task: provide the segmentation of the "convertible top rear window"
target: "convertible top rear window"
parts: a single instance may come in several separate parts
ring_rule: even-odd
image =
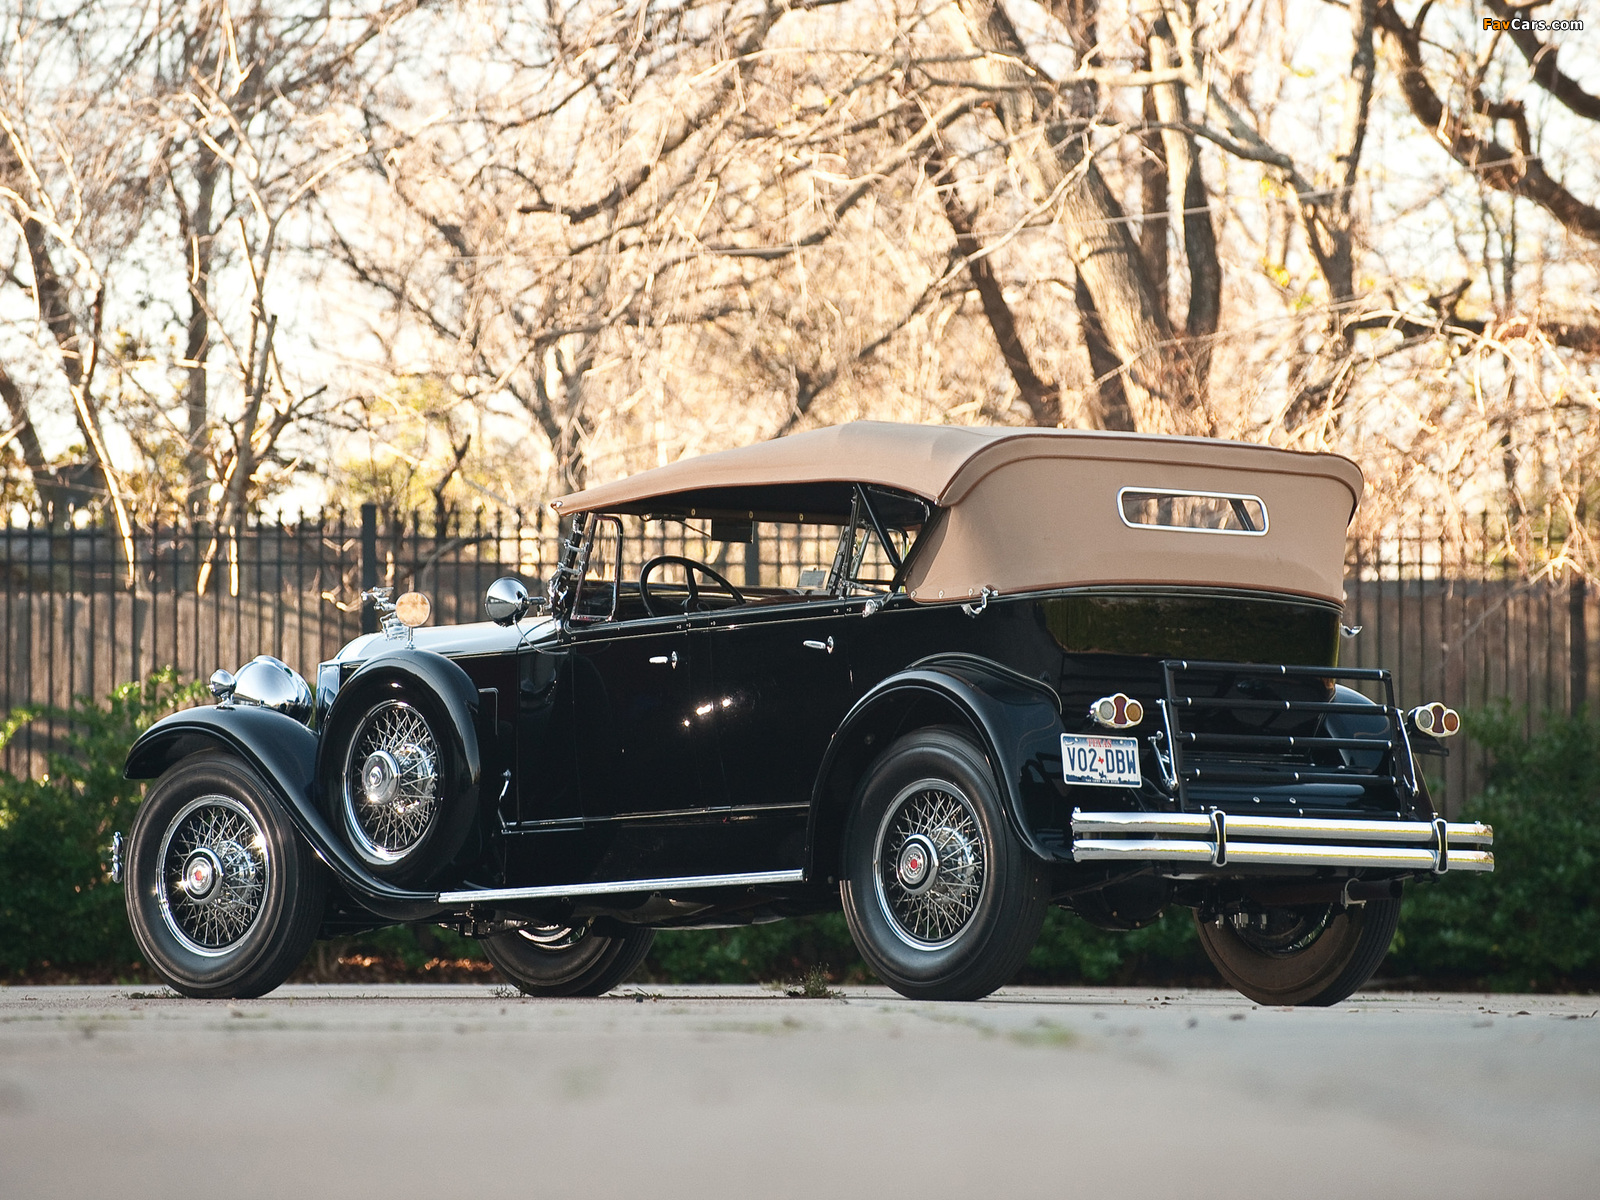
[[[1118,493],[1118,507],[1123,523],[1131,527],[1152,527],[1200,532],[1239,534],[1261,536],[1267,532],[1268,520],[1265,503],[1255,495],[1124,486]]]

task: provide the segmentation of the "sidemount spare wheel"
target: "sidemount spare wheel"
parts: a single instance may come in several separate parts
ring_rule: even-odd
[[[240,759],[217,753],[194,754],[167,772],[151,787],[135,818],[128,840],[126,903],[132,930],[148,964],[177,992],[198,998],[251,998],[270,992],[286,979],[310,948],[325,911],[325,871],[258,775]]]
[[[340,693],[326,724],[319,766],[319,788],[331,820],[373,875],[400,886],[421,887],[434,880],[462,848],[472,828],[476,797],[462,748],[462,738],[474,736],[472,729],[460,730],[440,698],[418,678],[382,674],[361,686],[349,686]]]
[[[1377,899],[1346,908],[1325,905],[1224,914],[1212,920],[1195,919],[1201,946],[1225,980],[1248,998],[1262,1005],[1330,1006],[1342,1002],[1370,979],[1386,956],[1398,923],[1401,899]]]
[[[1049,902],[1046,866],[1028,851],[1009,825],[990,766],[981,748],[959,730],[932,728],[909,733],[889,746],[861,781],[846,827],[841,895],[851,934],[868,965],[889,986],[912,999],[977,1000],[1003,985],[1017,972],[1036,940]]]
[[[630,929],[611,937],[594,932],[591,925],[573,926],[555,925],[527,926],[492,935],[481,942],[486,954],[499,971],[525,994],[537,997],[601,996],[632,975],[646,957],[654,939],[654,930],[647,928]]]

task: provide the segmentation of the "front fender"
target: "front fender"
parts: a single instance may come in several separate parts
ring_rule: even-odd
[[[953,723],[965,726],[984,747],[1012,829],[1032,853],[1045,860],[1062,859],[1060,849],[1041,836],[1030,817],[1030,801],[1057,799],[1052,781],[1060,778],[1062,719],[1056,694],[1048,687],[989,660],[974,655],[952,654],[926,658],[875,685],[850,710],[831,739],[814,787],[808,834],[808,879],[836,873],[836,854],[857,782],[875,756],[901,734],[922,726]]]
[[[444,707],[451,723],[456,752],[463,767],[463,788],[470,791],[467,802],[472,803],[481,778],[482,762],[476,724],[479,705],[479,693],[471,679],[457,663],[439,654],[407,648],[396,648],[369,659],[343,683],[323,728],[331,727],[335,714],[352,706],[361,706],[387,681],[402,680],[432,692]],[[320,772],[320,761],[314,771]]]
[[[301,834],[356,901],[380,917],[400,921],[425,919],[445,912],[434,894],[399,889],[371,876],[330,829],[313,796],[318,737],[289,716],[262,707],[199,707],[170,715],[141,734],[128,753],[124,775],[131,779],[154,779],[193,753],[219,750],[239,757],[256,771]]]

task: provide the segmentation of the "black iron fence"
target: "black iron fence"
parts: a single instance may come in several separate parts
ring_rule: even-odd
[[[103,696],[116,685],[169,665],[185,680],[203,678],[219,665],[232,669],[260,652],[275,654],[306,675],[364,629],[360,592],[377,583],[426,591],[433,600],[436,624],[480,619],[484,590],[499,575],[517,574],[536,587],[557,560],[559,533],[553,518],[486,514],[436,527],[419,516],[387,517],[368,506],[358,514],[329,513],[292,523],[253,525],[233,535],[179,527],[141,530],[128,545],[104,525],[55,530],[25,524],[0,528],[0,704],[64,707],[75,696]],[[1469,549],[1420,534],[1351,542],[1348,559],[1346,621],[1362,631],[1344,643],[1345,665],[1386,667],[1394,673],[1398,698],[1406,705],[1439,699],[1461,709],[1480,709],[1504,701],[1525,709],[1530,728],[1544,711],[1573,709],[1600,692],[1600,664],[1587,653],[1600,626],[1596,593],[1574,578],[1530,578],[1491,548]],[[741,582],[756,582],[768,569],[816,558],[815,545],[788,545],[766,530],[756,544],[712,546],[657,539],[624,550],[626,565],[660,553],[688,553]],[[1447,806],[1454,814],[1482,776],[1483,754],[1465,740],[1440,769]],[[38,750],[52,729],[41,723],[26,730],[5,752],[5,767],[15,772],[39,769]]]
[[[1519,711],[1530,734],[1546,712],[1574,712],[1600,693],[1600,661],[1588,652],[1600,628],[1596,591],[1577,573],[1545,574],[1524,572],[1484,531],[1486,535],[1467,546],[1424,535],[1393,536],[1351,541],[1347,554],[1345,621],[1362,632],[1344,642],[1342,659],[1347,665],[1386,668],[1394,674],[1398,700],[1404,707],[1436,699],[1468,712],[1506,703]],[[1445,806],[1453,816],[1482,779],[1486,758],[1482,749],[1463,737],[1445,761],[1423,759],[1425,767],[1443,777]]]

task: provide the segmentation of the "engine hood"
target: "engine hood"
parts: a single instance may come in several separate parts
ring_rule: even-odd
[[[513,653],[522,645],[553,636],[557,628],[556,620],[548,617],[529,617],[507,627],[487,621],[459,625],[419,628],[414,631],[413,648],[452,658]],[[402,643],[381,633],[360,636],[344,646],[333,661],[342,665],[362,662]]]

